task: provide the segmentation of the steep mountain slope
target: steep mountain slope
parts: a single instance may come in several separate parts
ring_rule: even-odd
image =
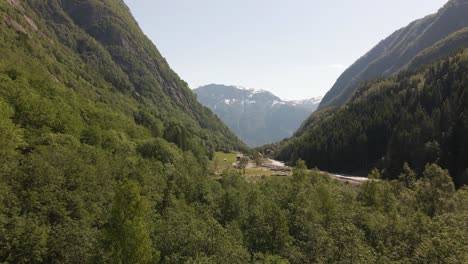
[[[400,173],[404,162],[409,162],[412,167],[419,171],[423,169],[426,163],[437,163],[448,169],[458,185],[468,184],[468,74],[468,48],[464,51],[433,63],[417,71],[404,71],[393,77],[365,82],[356,92],[350,102],[334,110],[320,112],[307,122],[302,131],[294,138],[284,143],[278,158],[292,162],[301,157],[312,167],[317,166],[321,169],[348,173],[365,172],[376,166],[385,170],[386,177],[394,177]]]
[[[414,64],[410,62],[417,57],[426,56],[420,53],[431,47],[448,36],[468,26],[468,0],[451,0],[443,7],[437,13],[416,21],[404,28],[400,29],[384,40],[358,60],[341,75],[331,89],[325,96],[320,105],[319,109],[332,106],[339,106],[346,102],[351,98],[353,93],[363,81],[369,80],[375,78],[389,76],[396,73],[407,65],[412,66],[418,66],[418,63]],[[464,43],[457,42],[446,46],[439,46],[438,53],[446,55],[454,49],[454,44],[459,45]]]
[[[171,141],[182,141],[171,130],[193,135],[193,139],[186,139],[196,145],[207,145],[212,149],[219,148],[246,148],[208,109],[199,104],[187,85],[172,70],[153,44],[142,32],[122,1],[82,1],[78,0],[66,1],[22,1],[10,0],[2,3],[3,53],[3,65],[7,65],[13,60],[7,54],[18,53],[18,59],[13,64],[19,67],[35,67],[35,71],[55,82],[71,89],[81,99],[86,99],[88,104],[104,104],[112,109],[109,113],[131,119],[138,125],[150,127],[154,136],[164,136]],[[33,57],[38,62],[45,59],[49,62],[42,67],[29,64],[28,57]],[[12,50],[12,45],[18,45],[23,50]]]
[[[210,110],[197,102],[195,96],[172,70],[154,46],[143,34],[122,1],[66,0],[31,1],[7,0],[0,3],[0,263],[140,263],[157,262],[158,254],[151,246],[153,236],[157,221],[155,212],[174,205],[207,198],[208,172],[207,161],[216,149],[248,149]],[[118,248],[121,241],[129,246]]]
[[[444,57],[465,47],[468,47],[468,26],[462,29],[451,34],[445,38],[439,41],[432,46],[426,49],[421,52],[409,63],[403,69],[417,69],[435,60],[440,59]]]
[[[193,90],[197,95],[198,100],[217,114],[220,118],[235,134],[246,142],[251,146],[258,146],[277,141],[292,136],[293,133],[300,125],[317,107],[320,100],[319,98],[306,100],[294,101],[285,101],[266,91],[258,91],[232,86],[228,86],[212,84],[211,85],[203,86]]]

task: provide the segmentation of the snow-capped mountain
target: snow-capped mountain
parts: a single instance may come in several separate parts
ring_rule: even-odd
[[[283,100],[268,91],[251,89],[245,87],[210,84],[193,90],[197,95],[199,101],[214,112],[242,139],[251,146],[257,146],[278,141],[291,136],[299,128],[302,123],[312,112],[316,110],[320,102],[321,98],[314,98],[302,100]]]
[[[314,107],[315,107],[320,104],[321,101],[323,97],[321,96],[319,97],[315,97],[310,99],[296,100],[290,100],[285,102],[287,102],[294,105],[298,105],[302,106],[309,107],[315,110]]]

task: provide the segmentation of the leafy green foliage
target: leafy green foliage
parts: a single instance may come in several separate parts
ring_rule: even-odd
[[[12,108],[6,103],[0,100],[0,160],[2,161],[2,165],[0,165],[0,177],[4,177],[2,175],[12,170],[12,166],[15,161],[18,157],[18,151],[24,142],[23,137],[23,130],[12,122],[11,118],[14,112]]]
[[[116,263],[153,263],[153,250],[148,228],[145,221],[145,212],[148,208],[145,198],[140,195],[140,189],[138,183],[133,181],[125,180],[118,188],[111,213],[111,217],[105,229],[105,243],[109,250],[111,262]]]
[[[238,165],[240,169],[241,169],[243,174],[245,174],[245,170],[249,162],[249,158],[247,157],[242,157],[239,161],[239,165]]]

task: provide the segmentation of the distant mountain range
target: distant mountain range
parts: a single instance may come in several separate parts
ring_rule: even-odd
[[[197,95],[199,102],[209,108],[220,117],[221,120],[239,137],[251,146],[257,146],[278,141],[291,136],[299,128],[301,124],[312,112],[316,110],[320,102],[321,98],[316,98],[292,101],[283,100],[268,91],[249,89],[242,87],[211,84],[193,90]]]
[[[415,21],[403,28],[398,30],[382,41],[348,68],[338,79],[332,88],[324,97],[318,109],[321,109],[332,106],[338,106],[347,102],[362,82],[376,78],[387,77],[395,74],[404,69],[415,69],[434,60],[445,56],[468,43],[468,30],[464,27],[468,26],[468,0],[451,0],[436,13]]]

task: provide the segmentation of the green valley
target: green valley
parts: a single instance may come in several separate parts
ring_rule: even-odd
[[[328,108],[313,114],[291,138],[273,145],[252,149],[239,139],[211,110],[197,102],[197,98],[140,28],[123,0],[1,0],[0,9],[0,263],[220,263],[284,264],[317,263],[468,263],[468,187],[468,159],[468,52],[465,46],[466,29],[439,40],[413,61],[413,65],[393,76],[365,81],[347,103],[337,108]],[[318,170],[337,172],[363,172],[369,179],[356,184]],[[266,154],[288,162],[291,167],[282,172]],[[232,168],[237,161],[245,163],[246,168]]]

